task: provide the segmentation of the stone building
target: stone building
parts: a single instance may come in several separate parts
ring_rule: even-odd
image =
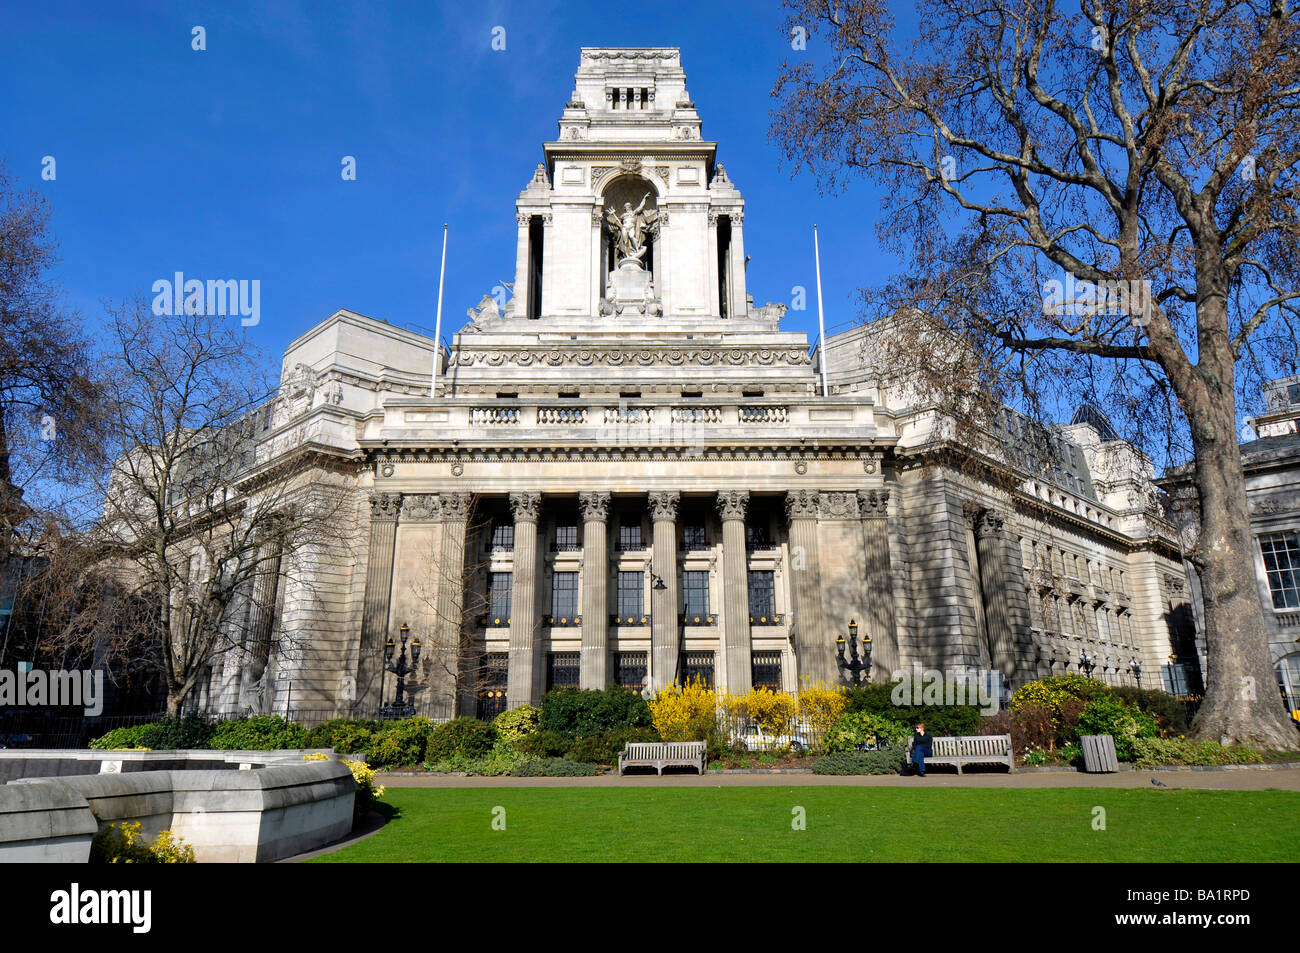
[[[805,334],[781,330],[783,304],[756,305],[746,288],[745,199],[703,131],[675,48],[585,48],[554,139],[514,205],[518,229],[513,295],[486,295],[446,350],[428,337],[343,310],[291,343],[284,360],[284,396],[266,411],[265,436],[353,463],[356,504],[368,517],[351,550],[300,563],[295,571],[320,574],[316,601],[289,620],[274,608],[288,577],[254,595],[275,617],[265,707],[302,709],[347,711],[394,700],[397,660],[421,654],[401,680],[402,695],[430,714],[491,714],[504,706],[534,702],[553,685],[658,687],[696,676],[734,693],[760,684],[793,692],[804,681],[842,682],[837,635],[870,637],[874,679],[906,666],[1002,672],[1012,683],[1088,665],[1109,682],[1159,684],[1174,641],[1187,637],[1188,597],[1172,528],[1155,503],[1150,463],[1087,410],[1067,426],[1045,430],[1008,411],[992,435],[1001,449],[971,468],[951,463],[962,447],[940,438],[934,411],[881,388],[873,343],[887,321],[838,334],[826,341],[826,381]],[[216,711],[247,707],[245,662],[237,652],[216,668],[200,704]]]
[[[1253,553],[1260,597],[1264,607],[1272,658],[1281,690],[1290,711],[1300,710],[1300,571],[1300,375],[1275,380],[1264,388],[1265,412],[1246,421],[1254,437],[1240,445],[1254,545]],[[1194,521],[1197,507],[1192,479],[1195,470],[1190,465],[1171,469],[1160,482],[1173,497],[1175,521],[1189,525]],[[1192,605],[1199,612],[1199,584],[1189,566],[1189,578],[1197,593]],[[1199,655],[1204,660],[1204,646],[1202,642]]]

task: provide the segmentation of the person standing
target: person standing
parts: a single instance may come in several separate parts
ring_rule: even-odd
[[[914,733],[911,740],[912,746],[912,759],[919,777],[925,777],[925,759],[932,755],[933,737],[927,733],[925,724],[921,722],[914,727]]]

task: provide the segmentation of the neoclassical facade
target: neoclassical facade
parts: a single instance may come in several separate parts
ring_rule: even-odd
[[[257,593],[274,625],[259,694],[248,693],[247,659],[236,653],[215,669],[201,703],[212,710],[264,707],[346,712],[390,702],[398,691],[397,660],[407,658],[402,694],[429,715],[480,714],[534,701],[553,686],[658,688],[694,676],[734,693],[758,684],[793,691],[804,681],[842,682],[837,635],[870,637],[874,679],[905,666],[1002,672],[1012,683],[1086,666],[1110,682],[1165,684],[1176,644],[1194,637],[1176,539],[1155,498],[1150,464],[1093,413],[1029,440],[1033,425],[1009,411],[993,435],[1002,451],[977,456],[937,437],[935,413],[882,387],[877,365],[881,321],[826,341],[826,381],[805,334],[782,330],[783,304],[755,305],[746,283],[745,201],[703,133],[675,48],[586,48],[545,159],[514,203],[518,229],[513,293],[486,295],[446,350],[422,335],[343,310],[291,343],[284,361],[284,395],[266,412],[266,440],[312,448],[351,467],[360,529],[350,550],[297,561],[295,572],[319,575],[312,604],[283,614],[274,591]]]

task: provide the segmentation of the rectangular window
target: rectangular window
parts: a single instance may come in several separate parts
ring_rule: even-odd
[[[512,552],[514,543],[514,525],[510,523],[497,523],[493,526],[490,546],[490,550],[495,553],[500,552]]]
[[[1300,404],[1300,384],[1290,384],[1287,388],[1289,402],[1293,404]]]
[[[644,614],[644,576],[642,572],[619,571],[618,576],[617,609],[618,616],[623,620],[632,619],[639,621]]]
[[[749,551],[770,549],[772,545],[768,528],[765,524],[746,523],[746,544]]]
[[[1260,537],[1260,545],[1274,609],[1300,608],[1300,533],[1278,533]]]
[[[756,623],[771,622],[775,614],[775,588],[773,571],[752,571],[748,572],[749,600],[751,621]]]
[[[642,539],[641,524],[637,522],[620,522],[619,528],[618,547],[619,551],[638,551],[644,548]]]
[[[508,653],[488,653],[483,656],[483,664],[479,673],[478,686],[477,717],[481,720],[489,720],[507,709],[508,661]]]
[[[556,538],[555,547],[557,551],[562,552],[576,551],[578,547],[578,528],[576,524],[562,524],[556,526]]]
[[[549,653],[547,671],[547,690],[570,687],[577,687],[580,682],[580,653],[576,652]]]
[[[686,524],[683,528],[683,549],[688,552],[703,550],[707,548],[704,524]]]
[[[707,624],[709,612],[709,571],[686,571],[684,575],[684,612],[686,624]]]
[[[752,664],[752,683],[754,688],[766,688],[775,692],[782,691],[781,666],[781,653],[777,651],[762,651],[753,653]]]
[[[647,653],[643,652],[618,652],[616,658],[616,666],[615,679],[617,685],[640,693],[645,686],[648,668]]]
[[[508,624],[511,606],[512,573],[506,572],[491,572],[489,576],[489,603],[487,624],[491,626],[503,626]]]
[[[686,652],[684,662],[684,678],[687,684],[699,680],[706,688],[710,688],[714,685],[715,655],[711,652]]]
[[[553,576],[552,601],[552,616],[560,624],[566,624],[573,621],[574,617],[578,615],[578,582],[579,574],[575,572],[555,572]]]

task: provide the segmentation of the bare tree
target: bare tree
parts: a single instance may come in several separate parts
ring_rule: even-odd
[[[118,633],[115,650],[132,655],[154,645],[168,692],[168,712],[176,714],[225,654],[239,650],[265,669],[276,610],[274,595],[283,576],[311,589],[310,560],[346,545],[349,537],[347,470],[316,451],[304,435],[291,432],[271,441],[263,437],[272,389],[258,352],[226,317],[198,315],[155,315],[142,300],[112,310],[113,350],[104,357],[108,450],[115,462],[102,473],[103,515],[91,537],[98,568],[109,564],[118,583],[113,610],[130,617],[131,626],[106,626],[104,609],[74,617],[67,630],[69,638],[105,642],[107,631]]]
[[[1273,681],[1263,611],[1256,586],[1237,427],[1238,399],[1249,399],[1264,378],[1296,366],[1300,259],[1300,45],[1295,17],[1286,0],[1083,0],[1069,8],[1050,0],[920,0],[915,43],[902,40],[885,0],[787,0],[788,29],[803,28],[826,43],[823,60],[785,64],[776,85],[772,134],[798,166],[811,167],[831,189],[858,173],[885,185],[880,236],[906,261],[906,275],[867,295],[868,306],[916,318],[927,329],[956,335],[979,358],[964,374],[927,376],[937,390],[981,385],[999,400],[1017,394],[1030,403],[1073,387],[1118,412],[1134,441],[1194,458],[1200,535],[1187,554],[1203,582],[1210,682],[1194,728],[1200,737],[1293,748],[1296,735],[1273,691],[1249,691]]]

